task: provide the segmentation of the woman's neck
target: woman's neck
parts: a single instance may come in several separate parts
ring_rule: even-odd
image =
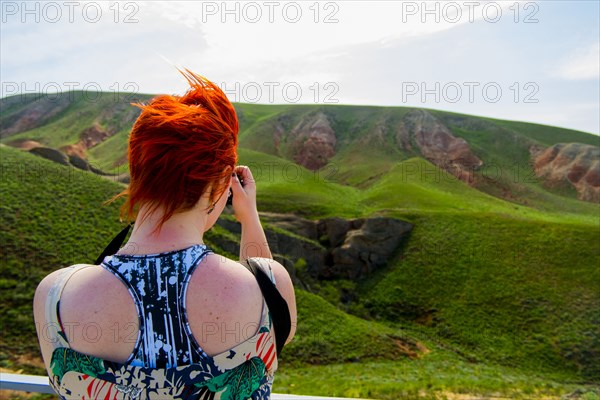
[[[203,239],[204,227],[206,223],[206,216],[194,209],[174,214],[162,225],[160,230],[156,229],[161,216],[162,212],[158,210],[144,219],[144,213],[146,210],[142,207],[135,223],[133,231],[128,241],[117,254],[149,254],[182,249],[195,244],[204,244]]]

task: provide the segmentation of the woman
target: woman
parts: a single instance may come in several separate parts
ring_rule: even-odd
[[[147,105],[137,105],[143,110],[131,130],[128,153],[131,179],[128,189],[109,201],[127,196],[121,212],[136,223],[126,245],[99,265],[78,265],[51,273],[38,286],[34,300],[34,315],[43,358],[54,388],[65,398],[138,398],[251,399],[269,398],[277,361],[273,324],[255,276],[239,262],[214,253],[203,241],[203,234],[215,224],[231,193],[234,213],[241,226],[240,262],[253,257],[275,283],[289,307],[292,325],[286,344],[295,335],[296,307],[293,287],[286,269],[272,258],[256,207],[256,187],[249,167],[237,166],[238,121],[234,108],[220,89],[206,79],[186,70],[183,74],[191,86],[184,96],[157,96]]]

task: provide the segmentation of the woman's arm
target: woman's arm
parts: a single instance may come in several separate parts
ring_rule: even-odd
[[[272,259],[272,255],[270,251],[266,237],[259,218],[258,213],[253,216],[240,223],[242,226],[240,248],[240,261],[243,261],[251,257],[259,257]]]
[[[255,181],[250,170],[247,166],[237,166],[235,172],[232,184],[234,213],[241,225],[240,262],[252,257],[260,257],[272,259],[272,255],[268,245],[264,231],[261,224],[256,205],[256,186]],[[242,186],[237,176],[239,174],[242,178],[245,185]]]

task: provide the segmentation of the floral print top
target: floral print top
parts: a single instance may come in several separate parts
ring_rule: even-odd
[[[185,298],[190,276],[204,256],[212,252],[205,244],[198,244],[181,250],[147,255],[116,255],[106,257],[101,265],[119,278],[126,286],[135,303],[139,319],[139,328],[134,351],[125,363],[120,364],[84,354],[71,349],[59,321],[59,301],[63,286],[75,272],[90,265],[78,265],[65,269],[50,291],[46,306],[46,321],[58,327],[55,338],[50,368],[50,383],[62,399],[143,399],[221,399],[226,400],[269,399],[277,363],[277,357],[271,317],[264,299],[261,320],[255,334],[227,351],[211,357],[204,352],[192,335],[185,312]],[[257,259],[274,280],[269,264]]]

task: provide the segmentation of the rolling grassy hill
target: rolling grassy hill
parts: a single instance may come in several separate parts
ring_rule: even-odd
[[[475,188],[485,193],[518,204],[555,212],[564,212],[563,199],[576,199],[577,193],[568,184],[561,190],[546,184],[534,174],[530,152],[532,147],[544,148],[560,143],[578,143],[600,147],[600,137],[583,132],[524,122],[506,121],[441,111],[400,107],[381,107],[326,105],[278,105],[234,104],[240,121],[240,147],[272,155],[297,165],[298,154],[319,117],[335,137],[334,154],[325,155],[323,167],[317,168],[320,175],[341,184],[362,189],[373,185],[400,162],[416,157],[423,157],[412,131],[415,111],[425,113],[456,137],[466,141],[472,154],[483,161],[483,168],[474,170]],[[153,95],[119,93],[74,91],[57,96],[34,94],[18,95],[0,99],[0,142],[11,145],[18,145],[25,141],[33,141],[49,147],[82,154],[85,159],[100,170],[119,173],[127,171],[126,152],[128,132],[140,110],[129,103],[148,101]],[[402,132],[412,137],[401,143]],[[572,203],[570,208],[576,207],[578,203]],[[69,148],[78,144],[77,150]]]
[[[436,197],[420,209],[398,208],[394,213],[416,224],[407,248],[386,269],[353,286],[361,300],[348,310],[364,318],[343,313],[344,305],[336,304],[335,292],[326,301],[312,293],[298,289],[299,323],[297,338],[286,351],[281,366],[279,391],[395,399],[400,394],[417,397],[425,386],[430,394],[449,392],[500,393],[526,397],[527,393],[564,394],[598,378],[593,366],[598,354],[596,327],[599,299],[594,287],[599,278],[592,264],[598,261],[598,231],[592,220],[566,223],[522,216],[511,205],[499,212],[451,210],[462,190],[455,188],[452,198]],[[23,355],[36,357],[37,348],[30,306],[36,283],[51,270],[78,262],[92,260],[118,228],[117,205],[102,206],[102,202],[121,189],[121,185],[88,173],[65,167],[15,149],[2,146],[2,241],[3,249],[2,308],[3,323],[2,354],[3,366],[41,373],[23,361]],[[289,210],[290,205],[325,216],[338,208],[346,215],[366,214],[375,207],[371,191],[354,189],[339,197],[338,184],[314,179],[312,171],[303,171],[305,180],[291,182],[278,177],[277,158],[246,150],[240,153],[241,162],[272,166],[272,175],[257,175],[259,209]],[[414,361],[403,355],[398,343],[418,343],[427,350]],[[482,195],[481,204],[489,197],[491,208],[499,207],[497,199]],[[474,189],[456,181],[468,197]],[[306,185],[313,194],[302,196],[301,186]],[[420,191],[403,191],[403,196],[411,197]],[[347,378],[359,374],[360,384]],[[453,191],[450,184],[441,191]]]
[[[0,283],[2,294],[0,313],[3,327],[1,355],[6,366],[20,354],[38,354],[31,309],[31,304],[37,283],[51,271],[80,262],[92,263],[105,245],[120,227],[118,220],[118,204],[103,206],[103,202],[121,190],[123,186],[86,172],[78,171],[3,145],[0,149],[2,164],[2,178],[0,184],[2,202],[0,218],[2,230],[2,277]],[[403,357],[395,340],[397,330],[372,321],[366,321],[344,313],[313,294],[299,290],[298,296],[299,312],[304,318],[298,329],[298,337],[286,351],[285,361],[326,363],[341,362],[356,359],[397,359]],[[211,231],[205,237],[206,243],[217,252],[236,258],[219,248],[211,238],[220,233]]]
[[[310,281],[310,291],[298,289],[300,323],[296,340],[286,349],[275,385],[276,392],[380,398],[384,399],[450,396],[454,393],[522,398],[557,397],[579,390],[578,394],[592,399],[600,381],[600,205],[575,199],[575,193],[549,189],[533,175],[528,148],[532,145],[548,146],[565,141],[598,145],[597,137],[585,133],[527,123],[496,120],[428,110],[457,136],[463,138],[488,169],[476,173],[494,177],[473,188],[415,152],[396,146],[395,134],[410,109],[386,107],[258,105],[236,104],[241,124],[239,163],[250,166],[257,181],[259,210],[294,214],[313,219],[333,216],[353,218],[381,215],[403,219],[415,225],[409,239],[385,267],[362,281]],[[40,372],[24,359],[38,355],[30,309],[33,292],[38,281],[51,270],[78,262],[91,262],[119,227],[116,204],[102,207],[102,202],[121,190],[121,184],[7,147],[0,147],[2,166],[1,192],[2,258],[2,367]],[[83,130],[95,125],[112,136],[87,150],[88,160],[104,170],[121,170],[128,127],[136,115],[103,94],[96,103],[81,100],[50,105],[4,98],[0,123],[3,143],[12,144],[28,139],[56,148],[74,144]],[[326,116],[337,137],[335,155],[320,169],[312,170],[295,163],[291,136],[283,136],[276,147],[271,133],[280,128],[290,132],[321,113]],[[50,113],[28,120],[29,126],[14,124],[37,107]],[[217,226],[205,237],[218,251],[217,236],[232,234]],[[405,357],[412,343],[415,358]],[[349,292],[354,294],[350,302],[343,296]]]

